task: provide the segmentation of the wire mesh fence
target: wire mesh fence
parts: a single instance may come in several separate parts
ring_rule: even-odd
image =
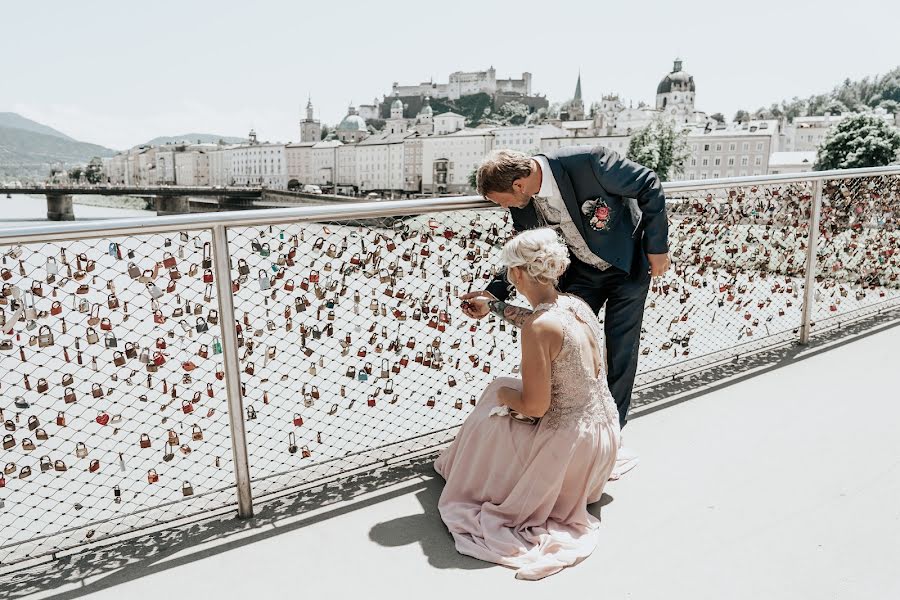
[[[243,414],[237,423],[246,433],[253,496],[271,494],[448,442],[491,378],[518,373],[517,331],[492,317],[473,322],[461,315],[458,294],[484,288],[496,272],[500,247],[513,232],[505,212],[493,208],[323,221],[296,218],[277,225],[233,225],[226,227],[231,281],[217,282],[210,229],[60,242],[29,243],[5,247],[0,274],[0,347],[0,419],[4,424],[0,482],[0,563],[8,564],[235,503],[235,470],[225,388],[224,328],[235,326]],[[648,386],[688,371],[796,340],[802,314],[810,222],[815,204],[816,184],[773,182],[670,191],[670,237],[674,267],[668,276],[653,282],[645,313],[637,384]],[[815,311],[816,328],[897,302],[897,235],[898,175],[823,181]],[[221,314],[215,284],[230,285],[234,316]]]
[[[13,246],[3,256],[1,273],[0,322],[11,333],[0,340],[0,386],[2,393],[3,452],[0,479],[0,562],[39,555],[233,501],[230,443],[223,405],[215,292],[209,267],[209,234],[174,233],[172,237],[158,235]]]
[[[896,305],[900,298],[900,231],[897,226],[900,215],[900,175],[827,180],[823,182],[822,205],[819,243],[817,247],[814,323],[813,331],[819,331]]]
[[[669,274],[653,284],[645,314],[638,384],[646,384],[715,362],[733,358],[794,338],[800,322],[804,284],[803,280],[809,220],[813,203],[813,190],[810,181],[704,189],[670,195],[670,242],[674,267]]]
[[[457,298],[460,293],[485,286],[495,273],[498,250],[510,232],[505,213],[490,210],[471,213],[442,213],[352,224],[342,223],[288,225],[282,228],[230,228],[229,239],[238,289],[235,302],[240,330],[241,359],[250,456],[256,494],[277,490],[288,482],[296,484],[408,452],[407,440],[427,437],[432,445],[450,438],[452,427],[460,424],[487,381],[499,374],[515,372],[518,355],[513,328],[492,318],[479,322],[464,319]]]

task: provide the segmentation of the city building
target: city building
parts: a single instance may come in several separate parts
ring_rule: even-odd
[[[335,159],[335,179],[334,183],[335,189],[335,193],[349,195],[353,195],[359,191],[359,183],[357,159],[357,144],[344,144],[334,147]]]
[[[769,158],[768,174],[793,173],[799,173],[812,171],[816,160],[816,151],[781,151],[779,152],[773,152]]]
[[[406,136],[403,141],[404,148],[403,152],[404,164],[403,168],[404,176],[403,191],[408,194],[415,193],[422,193],[423,151],[424,137],[416,133],[416,134]]]
[[[360,141],[369,135],[369,131],[364,119],[358,115],[355,106],[349,105],[347,114],[337,127],[334,134],[341,143],[354,143]]]
[[[302,185],[314,183],[315,176],[314,173],[312,155],[312,148],[321,141],[308,141],[297,143],[290,143],[285,146],[285,156],[287,164],[288,189],[299,189]]]
[[[473,189],[469,182],[470,175],[475,171],[485,155],[493,149],[494,129],[481,128],[483,129],[464,129],[447,135],[424,137],[422,151],[422,193],[471,193]]]
[[[688,125],[697,121],[694,106],[696,88],[693,77],[682,70],[682,62],[680,58],[675,58],[673,70],[664,77],[657,87],[656,100],[656,109],[677,123]]]
[[[390,112],[390,116],[385,122],[384,132],[391,134],[403,133],[407,131],[410,124],[410,120],[405,118],[404,114],[406,107],[400,98],[396,96],[391,105]]]
[[[459,131],[465,127],[465,116],[452,112],[446,112],[434,116],[434,133],[437,135],[443,135]]]
[[[433,110],[430,104],[430,98],[426,97],[422,107],[416,118],[416,122],[414,127],[416,132],[425,135],[434,134]]]
[[[524,96],[531,96],[532,74],[527,72],[523,72],[520,79],[496,79],[496,69],[492,66],[484,71],[465,72],[459,71],[450,74],[447,83],[424,82],[416,85],[401,85],[397,82],[393,83],[391,96],[428,96],[436,98],[446,98],[454,100],[466,95],[481,93],[493,95],[499,92],[520,94]]]
[[[358,192],[365,193],[374,191],[386,196],[392,196],[396,193],[404,193],[406,185],[405,177],[404,142],[407,137],[416,135],[415,131],[395,134],[377,134],[369,137],[355,145]]]
[[[772,152],[778,150],[779,136],[779,121],[751,122],[724,129],[715,129],[709,128],[692,130],[687,137],[690,150],[690,154],[682,174],[673,178],[685,180],[717,178],[766,174],[769,169],[769,159]]]
[[[341,141],[334,139],[327,139],[316,143],[311,148],[311,155],[312,177],[310,181],[304,181],[303,183],[315,184],[327,188],[333,188],[335,181],[335,170],[337,162],[337,149],[343,145]]]
[[[493,149],[506,148],[530,154],[542,152],[542,140],[546,138],[566,138],[568,135],[566,131],[553,125],[545,124],[541,125],[529,125],[491,128],[494,135]]]
[[[233,146],[225,150],[231,153],[231,185],[244,186],[260,186],[279,189],[286,189],[288,180],[285,153],[285,145],[279,143],[259,142],[255,131],[251,130],[248,143]]]
[[[300,121],[300,142],[318,142],[321,138],[321,124],[319,120],[314,119],[314,114],[313,107],[310,97],[306,107],[306,117]]]
[[[210,173],[209,154],[219,148],[217,144],[205,143],[207,144],[166,144],[156,148],[156,157],[155,180],[157,185],[184,185],[203,186],[210,185]]]
[[[562,121],[581,121],[585,119],[585,111],[581,88],[581,77],[579,71],[574,95],[572,99],[565,103],[560,109],[559,119]]]
[[[579,146],[594,146],[599,145],[610,149],[622,156],[627,155],[630,140],[630,136],[606,136],[584,137],[559,136],[555,137],[546,137],[541,139],[540,144],[540,152],[544,153],[554,151],[564,147]]]
[[[232,168],[231,164],[232,154],[230,150],[235,145],[225,145],[223,144],[208,153],[209,161],[209,184],[213,186],[228,186],[233,185],[232,176]]]

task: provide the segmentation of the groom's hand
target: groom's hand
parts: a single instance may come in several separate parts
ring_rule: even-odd
[[[650,266],[650,273],[652,277],[658,277],[664,275],[670,267],[670,261],[668,253],[663,254],[649,254],[647,255]]]
[[[462,310],[469,318],[482,319],[489,313],[488,301],[497,299],[492,294],[486,291],[467,292],[459,297],[462,302]]]

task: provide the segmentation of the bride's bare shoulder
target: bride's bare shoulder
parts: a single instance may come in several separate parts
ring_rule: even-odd
[[[564,328],[563,323],[559,315],[554,311],[543,311],[537,313],[523,325],[522,330],[523,338],[529,338],[543,342],[561,342],[564,334]]]

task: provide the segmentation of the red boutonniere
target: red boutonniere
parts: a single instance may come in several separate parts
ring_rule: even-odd
[[[611,212],[610,208],[603,200],[598,198],[593,202],[587,204],[585,213],[590,216],[589,222],[593,230],[602,231],[607,229]]]

